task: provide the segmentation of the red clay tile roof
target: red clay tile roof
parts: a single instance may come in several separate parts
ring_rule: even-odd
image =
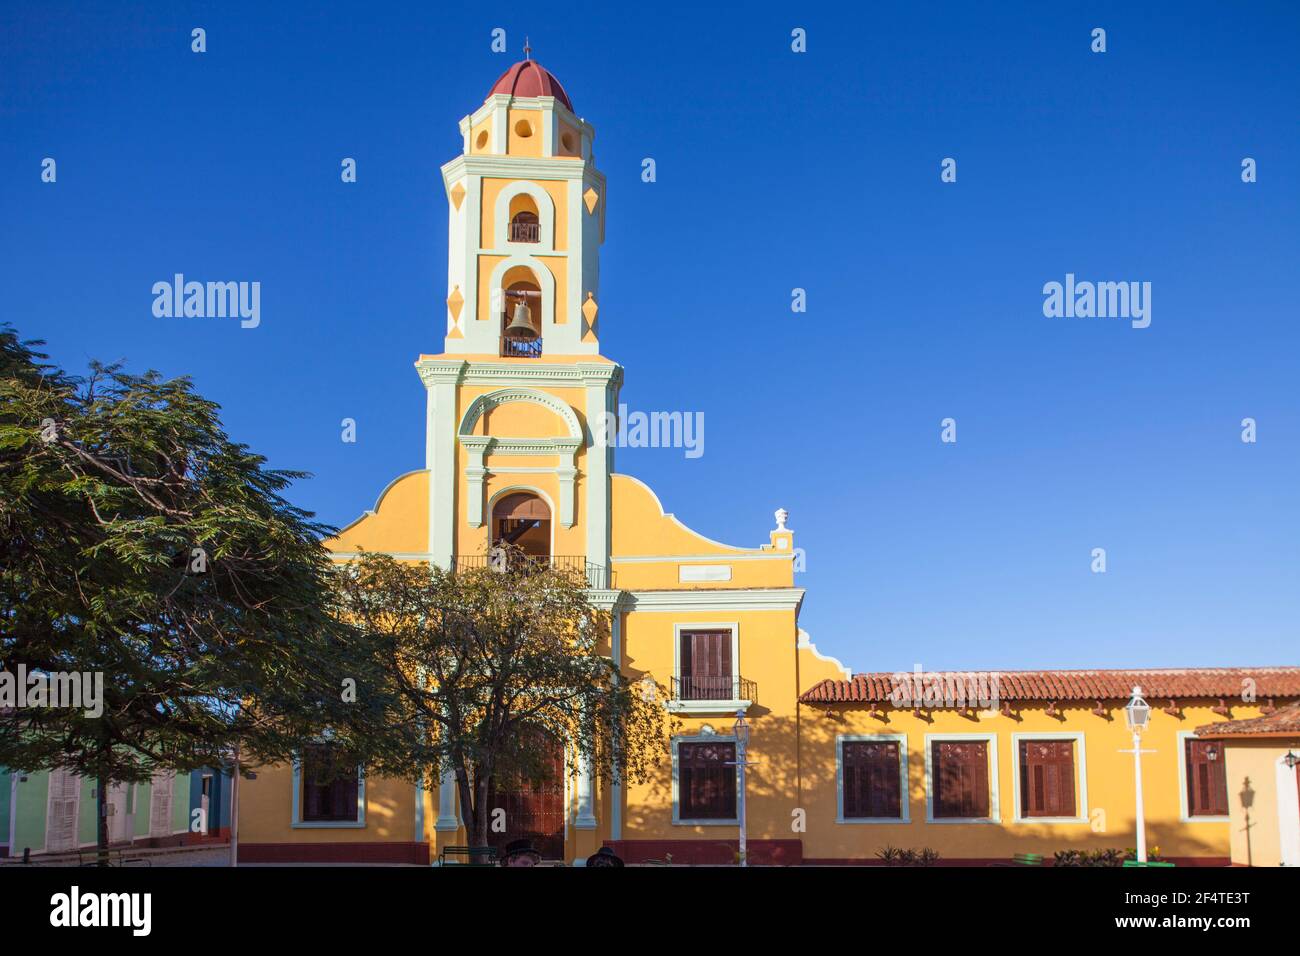
[[[1261,701],[1274,697],[1300,697],[1300,667],[1242,667],[1234,668],[1194,668],[1135,670],[1051,670],[1029,671],[922,672],[922,682],[935,678],[947,681],[995,680],[999,700],[1050,701],[1128,700],[1135,685],[1141,686],[1144,697],[1152,702],[1168,698],[1241,698],[1246,678],[1254,681],[1254,693]],[[854,675],[851,680],[826,679],[803,693],[799,699],[805,703],[887,703],[890,699],[895,677],[902,680],[911,674],[863,673]]]
[[[1197,728],[1196,733],[1202,736],[1216,736],[1291,735],[1300,737],[1300,701],[1281,708],[1273,713],[1253,718],[1226,721],[1207,725]]]

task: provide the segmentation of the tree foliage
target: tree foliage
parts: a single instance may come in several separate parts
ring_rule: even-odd
[[[447,570],[421,563],[401,563],[386,555],[367,554],[343,568],[338,578],[340,607],[347,620],[367,636],[362,640],[385,660],[374,669],[392,682],[380,695],[395,707],[394,729],[388,739],[390,750],[375,762],[390,774],[421,779],[432,787],[444,767],[454,772],[466,830],[481,846],[487,839],[489,780],[513,776],[536,778],[545,772],[544,752],[535,745],[539,730],[565,741],[572,773],[582,761],[596,778],[642,780],[666,757],[665,711],[643,683],[628,684],[610,656],[609,615],[591,604],[584,575],[501,547],[484,566]]]
[[[185,770],[222,763],[236,745],[252,760],[282,761],[323,727],[339,727],[343,739],[360,740],[382,720],[382,700],[348,705],[341,700],[340,681],[356,672],[351,632],[331,605],[331,565],[320,539],[331,531],[282,497],[299,473],[266,468],[266,460],[225,435],[216,404],[197,395],[189,379],[130,374],[117,366],[92,365],[90,375],[76,379],[46,364],[46,356],[7,327],[0,329],[0,660],[7,670],[103,673],[105,701],[101,717],[66,708],[17,708],[0,716],[0,763],[24,771],[62,767],[104,782],[145,781],[155,770]]]

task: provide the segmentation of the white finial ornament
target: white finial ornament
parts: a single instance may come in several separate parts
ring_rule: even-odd
[[[789,515],[788,511],[784,508],[776,510],[775,515],[777,526],[775,530],[779,531],[783,531],[787,530],[785,524],[788,519]]]

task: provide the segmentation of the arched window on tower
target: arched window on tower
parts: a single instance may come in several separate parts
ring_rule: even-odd
[[[542,315],[541,290],[526,270],[512,270],[505,277],[506,284],[502,297],[504,309],[501,319],[501,357],[536,358],[542,355],[541,319]],[[523,272],[529,276],[511,281],[515,272]]]
[[[526,194],[519,194],[511,200],[510,208],[509,241],[519,243],[538,243],[540,239],[540,224],[537,206],[533,197]]]

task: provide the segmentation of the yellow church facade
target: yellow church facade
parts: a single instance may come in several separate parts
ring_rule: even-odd
[[[414,363],[426,394],[425,466],[394,479],[365,513],[326,544],[341,563],[366,551],[453,568],[483,562],[491,545],[506,539],[535,557],[585,571],[593,603],[611,612],[611,653],[629,680],[650,676],[665,689],[675,727],[659,772],[651,782],[624,785],[596,778],[557,740],[556,779],[500,837],[528,836],[551,859],[578,863],[606,844],[628,861],[734,862],[743,802],[750,863],[875,863],[885,847],[936,851],[941,862],[1009,862],[1014,854],[1134,846],[1133,764],[1122,708],[1138,682],[1157,708],[1143,741],[1148,839],[1166,857],[1192,862],[1226,862],[1230,852],[1229,816],[1214,743],[1202,742],[1193,729],[1216,721],[1260,716],[1300,696],[1298,668],[962,675],[857,675],[817,651],[798,623],[805,592],[795,583],[795,541],[784,511],[741,546],[715,542],[681,524],[643,482],[614,471],[613,428],[624,369],[601,353],[600,253],[607,206],[606,184],[592,153],[594,134],[553,75],[528,58],[503,73],[479,108],[461,120],[462,153],[441,167],[450,217],[444,349]],[[322,788],[297,766],[263,767],[241,786],[238,819],[240,860],[428,863],[467,841],[450,776],[431,789],[367,776]],[[742,793],[733,729],[738,712],[752,729]],[[995,691],[954,697],[948,690],[973,683]]]

